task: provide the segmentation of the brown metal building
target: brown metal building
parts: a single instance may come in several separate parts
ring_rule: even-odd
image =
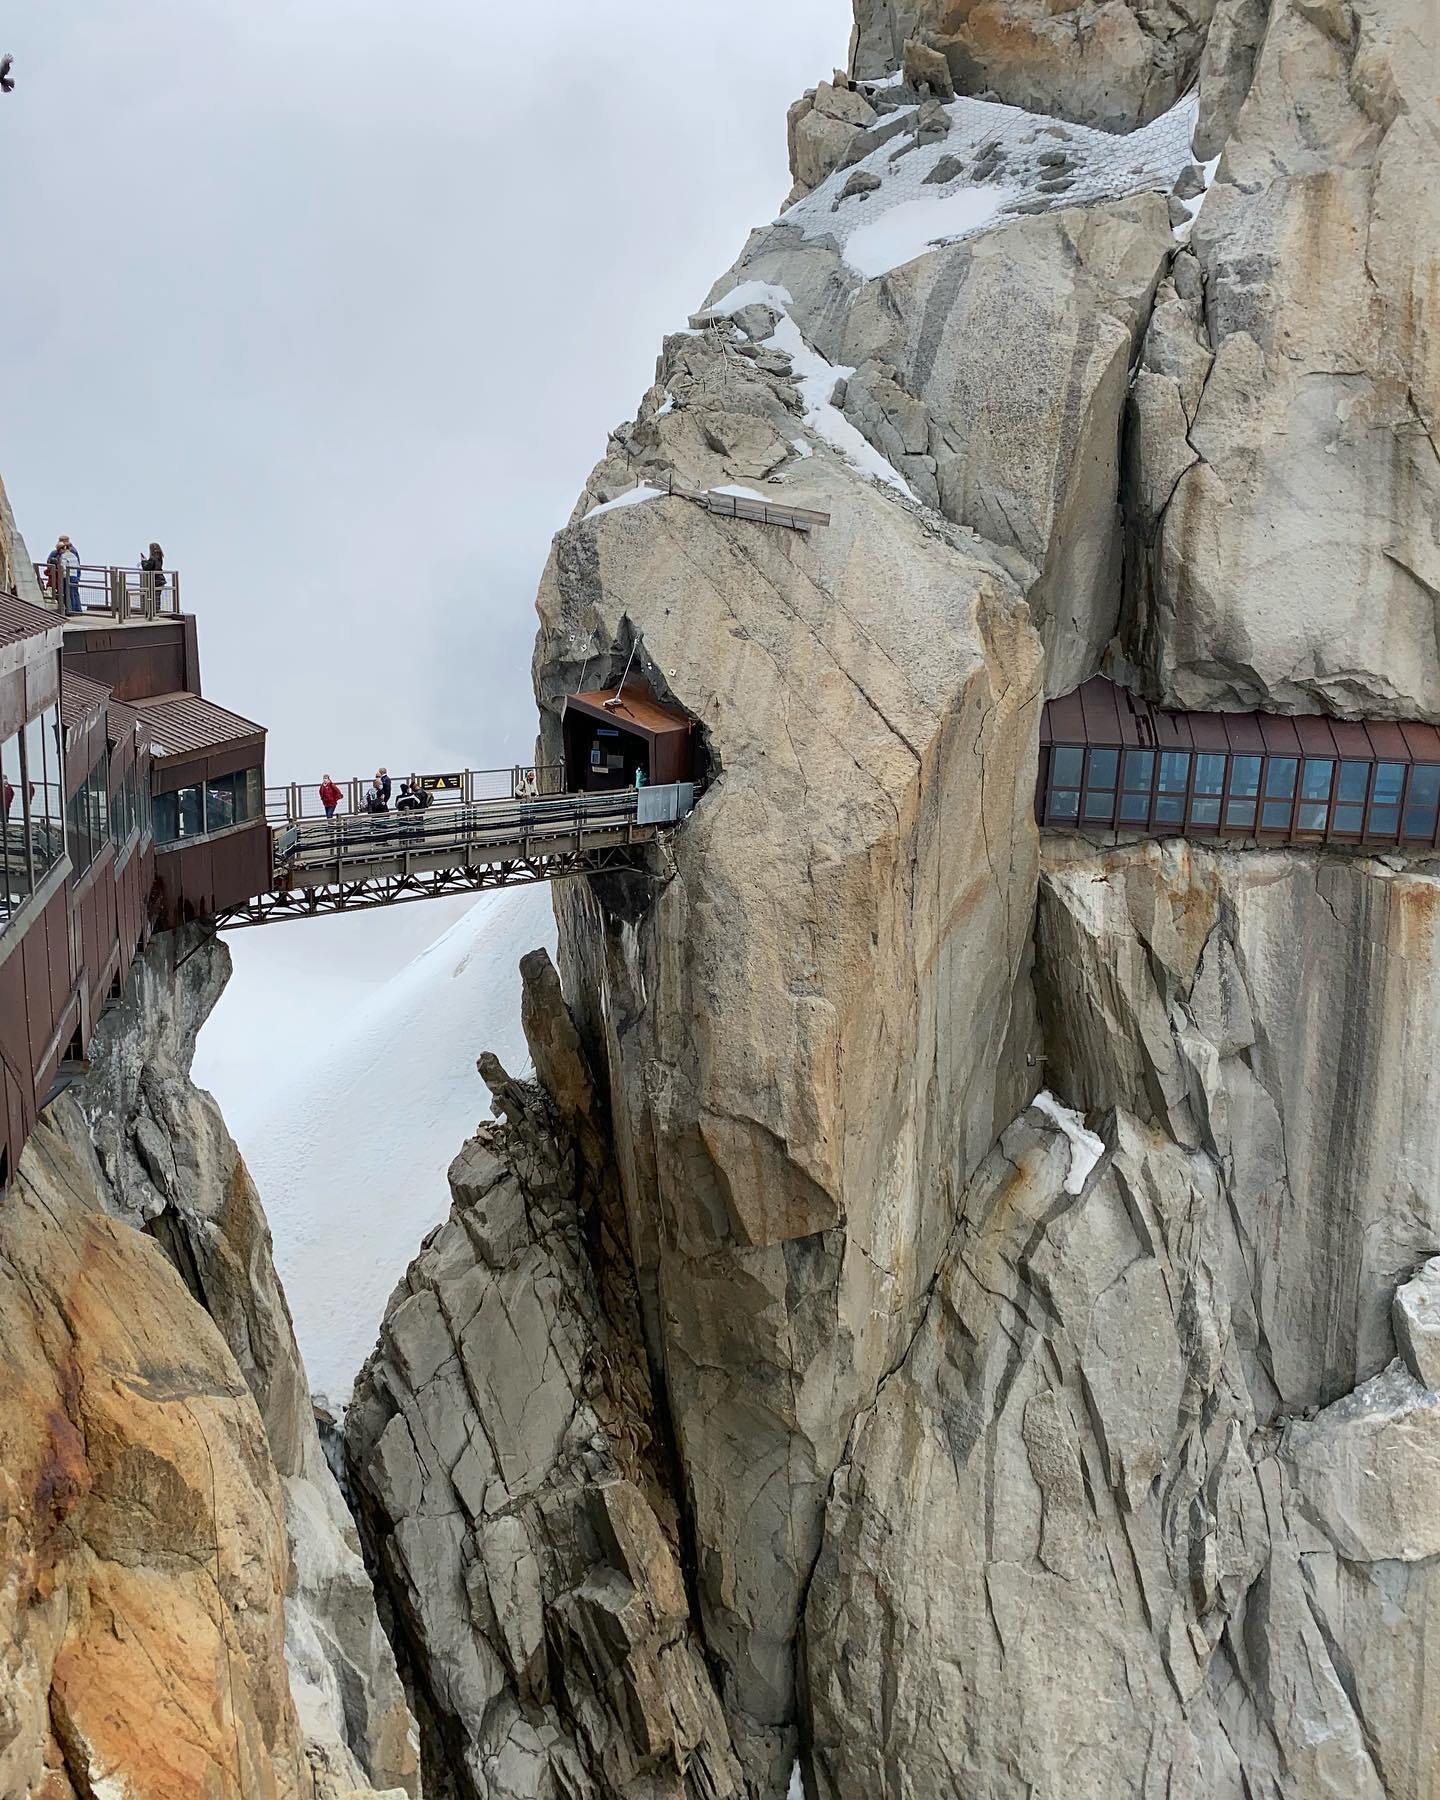
[[[694,780],[694,723],[686,713],[661,702],[646,688],[629,684],[619,691],[604,690],[567,696],[562,717],[566,791],[609,791],[634,786],[638,770],[649,786]]]
[[[1440,844],[1440,730],[1424,723],[1343,720],[1320,716],[1165,711],[1099,677],[1045,706],[1042,723],[1036,806],[1039,823],[1053,827],[1240,839],[1268,843],[1390,844],[1420,850]]]
[[[132,960],[154,931],[266,892],[273,880],[270,833],[264,822],[264,729],[202,698],[195,619],[178,613],[178,577],[168,575],[167,605],[134,603],[135,570],[101,570],[81,616],[62,614],[36,577],[0,491],[0,657],[0,762],[4,807],[0,852],[0,1187],[8,1180],[39,1113],[82,1062],[104,1006],[122,994]]]

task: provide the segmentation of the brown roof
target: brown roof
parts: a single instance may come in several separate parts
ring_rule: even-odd
[[[622,690],[619,703],[614,705],[615,691],[610,689],[581,693],[567,697],[566,708],[574,707],[588,715],[612,721],[654,737],[677,731],[689,731],[691,720],[685,712],[662,703],[646,689],[627,687]]]
[[[1262,754],[1428,762],[1440,762],[1440,731],[1428,724],[1386,721],[1344,721],[1321,715],[1283,715],[1257,712],[1209,713],[1164,710],[1098,676],[1071,693],[1046,702],[1042,719],[1041,744],[1113,746]]]
[[[154,755],[162,756],[195,753],[219,748],[236,741],[263,734],[265,728],[186,691],[137,700],[131,703],[150,727]]]
[[[109,743],[114,746],[133,731],[134,726],[141,721],[142,715],[133,705],[115,700],[112,695],[107,704],[107,734]]]
[[[11,594],[0,594],[0,647],[63,628],[59,613],[36,607]]]
[[[61,667],[61,717],[65,727],[72,728],[82,725],[95,715],[106,710],[111,694],[111,687]]]

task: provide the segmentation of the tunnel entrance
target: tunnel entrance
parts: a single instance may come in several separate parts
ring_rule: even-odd
[[[683,710],[660,701],[647,689],[639,684],[567,696],[562,719],[566,789],[571,792],[608,792],[636,786],[688,782],[695,779],[694,721]]]

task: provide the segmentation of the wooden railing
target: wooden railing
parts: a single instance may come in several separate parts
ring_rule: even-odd
[[[68,575],[56,565],[38,562],[33,567],[49,601],[61,614],[87,616],[101,615],[121,621],[177,617],[181,612],[179,573],[171,569],[158,573],[130,567],[82,564]]]
[[[430,804],[422,816],[427,817],[484,802],[532,798],[552,798],[564,793],[563,765],[517,765],[503,769],[453,771],[434,774],[390,771],[392,788],[388,811],[394,815],[404,783],[414,778],[429,796]],[[291,784],[266,788],[266,817],[272,826],[326,822],[326,814],[317,783]],[[334,813],[337,820],[387,816],[367,814],[365,802],[372,778],[348,778],[336,780],[342,794]]]

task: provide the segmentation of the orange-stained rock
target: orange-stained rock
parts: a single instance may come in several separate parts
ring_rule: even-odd
[[[0,1208],[0,1736],[0,1794],[58,1800],[105,1791],[158,1800],[308,1800],[313,1787],[290,1698],[285,1660],[283,1603],[288,1566],[282,1496],[258,1411],[229,1351],[152,1239],[85,1206],[78,1168],[54,1147],[45,1159],[26,1157]]]

